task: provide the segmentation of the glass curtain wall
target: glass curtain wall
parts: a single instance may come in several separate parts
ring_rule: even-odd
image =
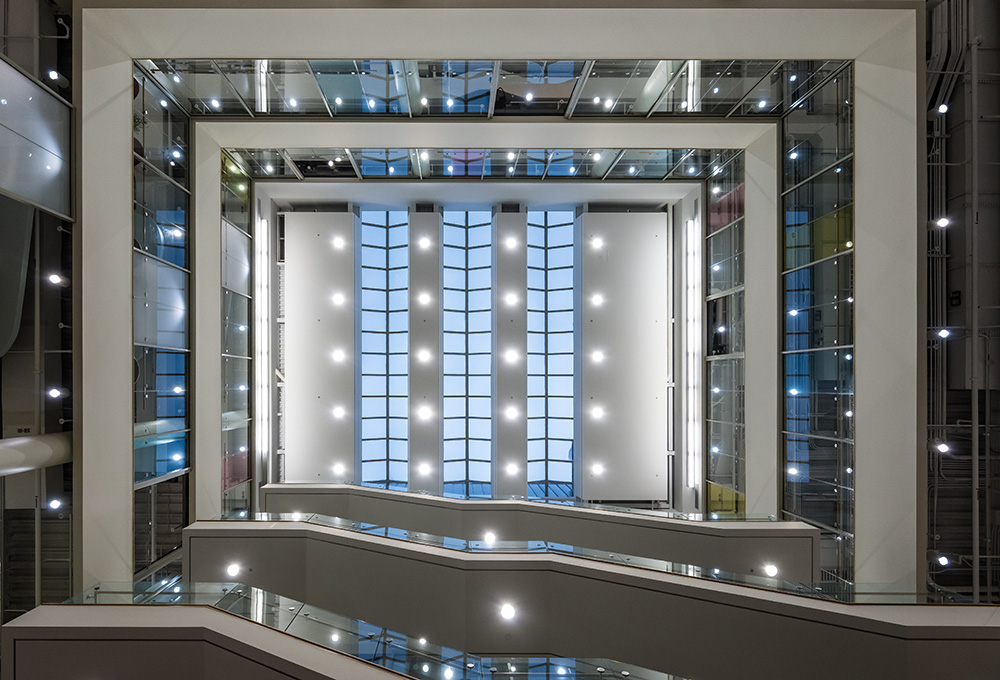
[[[133,81],[133,202],[134,480],[134,571],[139,572],[181,545],[181,530],[187,523],[188,472],[190,468],[190,403],[188,395],[190,365],[189,298],[190,283],[188,225],[189,203],[188,146],[189,118],[156,84],[136,68]]]
[[[360,237],[355,241],[359,244],[361,303],[358,307],[356,328],[360,329],[359,396],[361,464],[361,484],[388,489],[406,490],[408,486],[408,386],[409,234],[407,211],[361,210],[359,223]]]
[[[743,515],[745,511],[744,325],[744,181],[743,158],[741,153],[725,166],[719,167],[708,182],[708,214],[705,252],[706,292],[705,328],[707,332],[706,353],[706,406],[705,441],[707,461],[706,486],[707,511],[714,514]]]
[[[783,439],[784,461],[783,508],[785,517],[802,519],[820,527],[824,533],[824,579],[853,580],[854,491],[853,398],[853,114],[852,64],[846,65],[805,96],[783,119],[784,157],[783,228]]]
[[[443,213],[442,250],[443,440],[443,491],[446,496],[466,498],[490,498],[492,493],[493,426],[493,232],[492,212],[486,211],[447,211]]]
[[[235,162],[223,154],[221,175],[223,260],[222,267],[222,351],[223,381],[222,428],[222,511],[228,515],[246,514],[250,508],[251,486],[250,444],[251,438],[251,408],[253,388],[250,355],[251,349],[252,281],[251,270],[253,247],[251,209],[252,186],[249,178]]]
[[[529,497],[546,498],[574,497],[573,468],[575,393],[574,280],[575,236],[574,213],[569,211],[528,211],[527,218],[527,483]]]

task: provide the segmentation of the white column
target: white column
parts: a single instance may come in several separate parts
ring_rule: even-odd
[[[190,229],[192,270],[191,297],[194,313],[191,333],[193,390],[190,398],[193,464],[190,490],[194,503],[194,519],[205,520],[221,515],[222,461],[222,396],[223,392],[222,331],[222,283],[223,237],[220,194],[221,178],[221,150],[219,144],[198,126],[192,124],[195,158],[192,205],[194,219]]]
[[[442,358],[441,335],[442,286],[441,275],[441,216],[440,212],[418,213],[410,210],[409,245],[410,302],[409,327],[410,392],[409,413],[409,490],[442,494]],[[430,419],[424,420],[419,416],[419,409],[424,406],[430,408]],[[427,305],[420,302],[422,292],[431,296]]]
[[[749,516],[778,514],[780,438],[779,389],[780,320],[778,310],[781,304],[778,272],[780,238],[778,216],[779,195],[778,178],[778,130],[772,126],[745,150],[744,307],[745,341],[744,378],[744,406],[746,454],[746,511]]]
[[[582,257],[582,293],[579,303],[582,314],[582,343],[577,365],[582,368],[582,450],[574,453],[582,474],[581,496],[588,499],[625,500],[661,500],[667,498],[667,349],[671,323],[667,313],[668,275],[668,215],[664,212],[642,213],[583,213],[583,239],[578,243]],[[603,353],[600,361],[594,360],[595,351]],[[595,239],[601,239],[601,246],[595,247]]]
[[[495,311],[494,340],[494,458],[493,473],[495,497],[526,496],[527,444],[526,302],[527,298],[527,214],[523,209],[518,213],[496,212],[494,220],[494,307]],[[498,358],[509,349],[515,349],[522,359],[511,366]],[[512,417],[508,417],[508,409],[515,409],[511,413]]]
[[[285,420],[286,424],[285,479],[290,482],[302,481],[325,482],[354,479],[355,409],[355,305],[360,305],[360,296],[355,291],[355,244],[354,215],[349,212],[335,213],[285,213],[286,270],[285,274],[286,386]]]
[[[81,59],[75,60],[78,73],[80,143],[79,202],[81,219],[73,229],[80,257],[74,283],[81,300],[74,323],[78,377],[74,390],[76,448],[74,452],[74,514],[79,518],[73,542],[77,552],[76,590],[99,581],[132,581],[133,572],[133,336],[130,322],[132,314],[132,181],[133,165],[131,149],[132,65],[130,57],[95,29],[95,21],[83,15]]]
[[[920,217],[917,169],[923,133],[922,101],[918,101],[916,19],[915,12],[891,29],[855,60],[855,271],[855,580],[859,582],[922,585],[916,581],[916,565],[926,557],[917,554],[918,532],[924,523],[919,516],[917,495],[927,491],[918,485],[917,463],[925,454],[925,431],[919,427],[924,395],[917,389],[923,372],[924,330],[918,323],[922,302],[917,293],[922,264],[918,247],[924,232]]]

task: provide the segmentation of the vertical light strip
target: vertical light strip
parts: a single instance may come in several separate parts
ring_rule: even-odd
[[[272,396],[270,352],[271,342],[270,311],[270,276],[271,272],[269,223],[267,219],[258,219],[254,241],[254,332],[255,344],[252,355],[255,374],[255,465],[253,476],[258,486],[270,482],[271,442],[271,410]]]
[[[700,239],[696,221],[692,219],[686,222],[686,245],[685,279],[686,293],[685,315],[686,393],[687,405],[686,410],[687,422],[686,485],[689,489],[698,487],[699,458],[701,450],[700,390],[701,386],[701,319],[700,252]]]

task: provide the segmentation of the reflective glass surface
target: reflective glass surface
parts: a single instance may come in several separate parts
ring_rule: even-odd
[[[188,352],[161,349],[136,345],[134,349],[134,407],[135,437],[182,430],[186,428],[187,400],[187,374]]]
[[[811,96],[797,104],[784,119],[784,176],[785,186],[789,187],[801,182],[853,152],[853,93],[851,69],[845,69],[830,83]]]
[[[744,281],[744,254],[743,250],[744,234],[744,227],[742,218],[730,227],[711,235],[707,240],[706,264],[707,290],[707,295],[714,295],[742,285]]]
[[[549,60],[527,61],[505,60],[500,63],[500,75],[494,108],[494,115],[563,115],[566,111],[573,92],[583,72],[584,62],[567,60]]]
[[[133,258],[133,324],[134,342],[138,344],[168,348],[184,349],[188,347],[188,317],[187,312],[188,290],[188,273],[135,251]]]
[[[853,253],[847,253],[785,274],[783,278],[784,288],[784,304],[785,351],[804,350],[838,346],[845,347],[853,344]]]
[[[190,115],[251,115],[251,109],[246,103],[254,98],[251,79],[245,76],[250,60],[230,60],[221,64],[209,59],[161,59],[157,60],[140,60],[136,62]],[[230,69],[230,79],[224,72],[224,68]]]
[[[846,160],[786,193],[783,198],[785,222],[784,237],[784,268],[797,267],[853,248],[853,160]]]

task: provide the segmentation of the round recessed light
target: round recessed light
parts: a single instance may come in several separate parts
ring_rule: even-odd
[[[423,151],[420,155],[421,160],[426,161],[429,159],[429,154],[427,151]]]
[[[507,603],[502,605],[500,610],[500,614],[504,619],[509,620],[513,619],[516,614],[515,608],[511,604]]]
[[[345,295],[339,292],[332,295],[331,299],[332,303],[338,306],[344,305],[346,299]]]
[[[513,292],[507,292],[504,297],[505,304],[509,306],[513,306],[517,304],[518,300],[517,294]]]
[[[344,417],[346,413],[345,407],[341,406],[337,406],[332,409],[332,416],[339,419]]]
[[[603,407],[599,406],[593,406],[591,409],[591,416],[596,419],[600,419],[604,417],[605,413]]]
[[[420,100],[421,105],[423,106],[427,106],[428,104],[428,98],[426,97],[422,97]]]
[[[511,476],[516,475],[519,469],[516,463],[508,463],[505,468],[506,473]]]
[[[603,295],[598,293],[591,295],[591,303],[595,306],[601,306],[604,301]]]
[[[527,92],[524,97],[526,101],[531,102],[533,99],[533,93],[529,92]]]
[[[505,240],[505,246],[509,249],[513,249],[517,247],[518,241],[516,237],[512,236],[508,236]]]
[[[486,544],[491,545],[496,542],[496,535],[492,532],[489,531],[485,533],[483,540]]]
[[[596,363],[600,363],[604,361],[605,356],[603,352],[599,350],[596,350],[591,353],[592,362]]]
[[[594,475],[599,475],[603,474],[605,467],[600,463],[596,463],[592,465],[592,471]]]
[[[431,467],[429,463],[424,462],[418,465],[418,473],[423,476],[428,476],[431,472]]]
[[[51,499],[48,505],[51,509],[56,510],[60,508],[62,504],[60,500],[56,499]]]
[[[342,249],[345,247],[346,243],[345,239],[340,236],[335,236],[332,241],[332,245],[337,249]]]
[[[518,362],[519,354],[516,349],[509,349],[504,352],[504,359],[508,364],[512,364]]]
[[[514,406],[509,406],[504,410],[505,416],[508,420],[513,420],[517,418],[519,414],[518,409]]]
[[[335,475],[340,476],[344,474],[346,467],[341,463],[337,463],[333,465],[332,471]]]
[[[427,292],[422,292],[417,295],[417,300],[419,304],[425,306],[430,304],[431,300],[431,295]]]
[[[240,565],[234,563],[228,565],[226,569],[227,576],[234,577],[240,573],[241,569]]]
[[[769,564],[764,566],[765,574],[769,577],[773,577],[777,576],[778,572],[777,565]]]
[[[427,363],[431,361],[432,355],[429,349],[422,348],[417,351],[416,356],[418,360],[422,363]]]
[[[432,418],[433,412],[430,406],[426,405],[421,405],[417,410],[417,414],[418,418],[424,421],[428,421]],[[426,465],[429,472],[429,466],[425,463],[420,465],[423,470]],[[422,475],[427,473],[421,472]]]
[[[346,352],[342,349],[337,349],[333,350],[331,354],[332,360],[338,363],[343,362],[346,358]]]

